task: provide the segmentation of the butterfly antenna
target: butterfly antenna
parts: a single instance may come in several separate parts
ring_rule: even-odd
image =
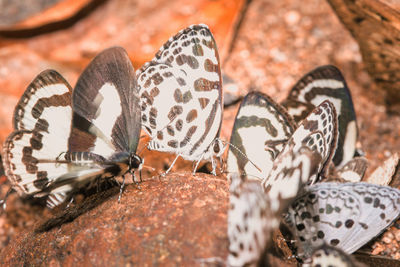
[[[256,178],[256,179],[261,181],[261,180],[265,179],[258,176],[251,174],[246,174],[247,177]],[[225,171],[221,173],[226,174],[235,174],[235,173],[240,175],[240,176],[244,174],[244,173],[231,172]]]
[[[231,143],[223,140],[221,139],[220,139],[222,143],[229,144],[231,146],[237,151],[251,163],[259,172],[262,172],[262,170],[252,161],[237,147]]]

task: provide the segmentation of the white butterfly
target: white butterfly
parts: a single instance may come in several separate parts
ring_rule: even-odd
[[[142,114],[142,126],[152,139],[148,145],[148,149],[178,154],[166,173],[170,171],[176,160],[180,156],[187,160],[198,161],[193,171],[194,173],[202,159],[212,161],[214,175],[216,166],[213,157],[220,157],[224,150],[224,146],[218,137],[220,132],[223,109],[222,83],[219,58],[216,43],[210,31],[206,25],[199,24],[191,26],[181,31],[164,44],[151,62],[147,63],[137,72],[139,85],[140,103]]]
[[[110,178],[132,172],[142,164],[142,160],[135,154],[140,130],[140,113],[136,79],[133,67],[124,49],[118,47],[114,47],[104,51],[94,58],[81,75],[73,92],[67,82],[56,72],[51,70],[45,71],[38,75],[28,87],[15,108],[14,117],[14,130],[4,143],[2,156],[5,172],[14,189],[21,195],[30,195],[36,197],[49,195],[47,203],[50,208],[61,203],[70,196],[70,192],[85,186],[99,178]]]

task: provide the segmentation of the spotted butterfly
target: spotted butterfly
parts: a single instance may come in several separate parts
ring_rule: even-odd
[[[299,196],[289,207],[286,217],[286,221],[292,228],[299,241],[297,256],[303,258],[309,258],[316,247],[326,244],[339,248],[345,252],[351,254],[379,234],[393,222],[400,214],[400,190],[391,187],[375,185],[367,183],[360,182],[358,183],[320,183],[310,186],[303,195]]]
[[[220,132],[223,109],[222,83],[219,58],[216,43],[210,31],[206,25],[201,24],[191,26],[183,30],[168,40],[157,53],[155,57],[151,62],[147,63],[137,72],[139,88],[142,126],[151,138],[147,149],[173,153],[177,156],[166,173],[170,171],[176,160],[180,156],[187,160],[198,161],[192,173],[194,173],[202,159],[211,160],[213,167],[213,171],[215,175],[215,167],[214,156],[220,157],[224,150],[224,146],[218,137]]]
[[[293,133],[296,127],[296,125],[292,118],[287,113],[284,108],[274,101],[268,96],[260,92],[249,92],[242,101],[236,116],[231,136],[227,159],[227,168],[228,174],[240,174],[244,180],[253,179],[262,179],[268,175],[272,167],[273,162]]]
[[[303,266],[319,267],[364,267],[366,266],[358,262],[352,257],[341,250],[335,247],[330,246],[325,244],[314,250],[310,259],[310,262],[306,262]]]
[[[134,70],[127,54],[122,48],[114,47],[104,51],[97,56],[93,60],[81,75],[73,92],[69,84],[56,71],[50,70],[45,71],[38,75],[28,87],[15,108],[14,117],[14,130],[7,139],[3,148],[3,162],[7,176],[13,187],[20,195],[27,195],[38,197],[49,195],[47,203],[49,207],[53,207],[63,202],[72,190],[84,186],[98,178],[109,178],[132,172],[141,165],[142,161],[135,153],[140,131],[140,113],[137,86]]]
[[[230,188],[230,208],[228,212],[228,222],[229,254],[227,261],[229,266],[248,266],[262,263],[265,259],[265,254],[271,243],[271,233],[279,226],[281,219],[281,212],[286,209],[302,187],[299,183],[316,173],[321,157],[317,151],[313,151],[309,148],[305,146],[295,152],[292,150],[285,154],[285,160],[274,162],[274,166],[285,162],[285,168],[277,168],[283,170],[281,180],[292,182],[286,185],[290,187],[287,192],[285,187],[278,187],[282,190],[277,193],[265,193],[263,188],[258,180],[243,180],[238,173],[232,175],[232,182]],[[293,189],[297,192],[292,193]]]
[[[282,180],[282,177],[288,167],[291,168],[291,162],[287,161],[285,155],[291,151],[295,153],[304,146],[308,147],[312,150],[318,152],[321,157],[317,171],[310,176],[301,176],[301,183],[306,183],[311,184],[327,176],[329,164],[336,147],[337,133],[337,119],[335,109],[332,103],[325,101],[318,106],[304,119],[289,139],[282,151],[275,160],[282,163],[276,165],[274,161],[275,168],[273,167],[267,177],[264,178],[262,182],[264,188],[267,193],[273,194],[273,192],[283,192],[285,188],[287,194],[288,192],[297,193],[297,190],[290,190],[290,180]],[[300,185],[300,181],[295,184],[295,186]]]
[[[327,65],[316,68],[302,77],[291,90],[286,100],[281,104],[287,108],[289,114],[298,122],[304,119],[315,107],[325,100],[328,100],[334,104],[338,118],[338,142],[333,161],[336,166],[342,166],[352,159],[356,150],[357,130],[356,117],[350,92],[343,76],[337,68],[331,65]]]

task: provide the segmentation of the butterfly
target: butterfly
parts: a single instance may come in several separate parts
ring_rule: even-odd
[[[272,168],[273,162],[293,133],[297,126],[293,119],[287,113],[285,109],[266,95],[260,92],[255,91],[247,94],[241,103],[236,116],[230,139],[230,145],[228,150],[227,163],[227,170],[228,174],[233,174],[238,173],[247,180],[250,179],[262,179],[268,175]]]
[[[298,249],[297,256],[304,259],[310,257],[314,249],[326,243],[342,250],[346,253],[351,254],[379,234],[393,222],[400,214],[400,190],[391,187],[383,186],[360,182],[356,183],[332,183],[319,183],[311,186],[289,206],[285,220],[297,237],[299,250]]]
[[[169,172],[179,156],[187,160],[197,161],[193,172],[194,174],[201,160],[211,160],[214,175],[216,166],[214,160],[214,156],[220,158],[225,148],[222,142],[218,137],[221,129],[223,106],[222,82],[219,57],[216,43],[207,25],[200,24],[188,27],[169,39],[156,54],[155,58],[146,64],[137,72],[139,89],[142,127],[151,138],[147,149],[173,153],[177,155],[170,167],[165,173]]]
[[[341,250],[335,247],[324,244],[314,250],[310,259],[310,262],[306,262],[303,266],[320,267],[364,267],[366,266],[358,262],[352,257]]]
[[[296,122],[303,120],[315,107],[325,100],[328,100],[335,105],[338,119],[338,139],[336,151],[332,161],[337,166],[342,166],[352,159],[356,151],[356,145],[358,130],[357,131],[356,117],[350,92],[343,76],[339,70],[334,66],[330,65],[321,66],[311,71],[302,77],[291,90],[285,101],[281,103],[287,109],[289,114],[293,117]]]
[[[281,190],[274,194],[265,192],[259,180],[243,180],[238,173],[232,174],[232,182],[230,188],[230,208],[228,212],[228,227],[229,249],[229,255],[227,260],[229,266],[242,266],[255,265],[265,260],[265,254],[272,243],[271,236],[273,231],[278,228],[281,220],[281,214],[290,204],[297,194],[302,188],[302,181],[316,173],[321,157],[317,151],[313,151],[308,147],[304,146],[296,152],[292,150],[285,154],[281,161],[275,161],[273,168],[282,170],[279,177],[283,181],[288,181],[286,187],[276,187]],[[285,164],[285,168],[279,167],[280,164]],[[292,193],[293,189],[297,192]]]
[[[7,139],[3,147],[3,163],[6,174],[13,187],[19,194],[37,197],[48,196],[47,205],[51,207],[57,206],[69,197],[71,191],[84,186],[100,178],[110,178],[131,173],[142,165],[142,159],[135,154],[140,131],[140,112],[136,78],[132,65],[124,49],[117,47],[113,47],[105,50],[95,57],[79,78],[74,90],[60,74],[53,70],[47,70],[38,75],[28,87],[15,108],[14,117],[14,130]]]
[[[275,167],[273,167],[267,177],[264,178],[262,182],[265,191],[271,194],[274,192],[284,192],[289,194],[291,186],[288,184],[294,181],[280,179],[288,167],[290,168],[291,162],[285,159],[285,155],[292,150],[294,154],[301,148],[305,146],[319,153],[321,160],[318,160],[318,166],[317,171],[310,176],[301,176],[302,183],[312,184],[327,176],[328,168],[336,147],[337,133],[337,119],[335,109],[332,103],[327,100],[316,107],[300,124],[289,139],[280,153],[274,162]],[[275,161],[282,162],[279,164],[275,164]],[[297,186],[301,183],[299,182],[294,184]],[[297,189],[292,192],[297,193]],[[284,187],[286,191],[283,190]]]

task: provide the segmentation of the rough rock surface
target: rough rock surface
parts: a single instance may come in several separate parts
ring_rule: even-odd
[[[224,259],[227,255],[226,216],[228,207],[227,180],[202,173],[192,177],[190,173],[175,173],[160,179],[155,178],[143,182],[139,185],[133,184],[127,186],[118,204],[118,187],[94,195],[80,204],[72,206],[60,212],[49,219],[47,218],[36,223],[33,231],[27,231],[19,235],[17,239],[0,253],[2,266],[21,266],[25,265],[48,266],[123,266],[186,265],[200,264],[202,260],[213,257]]]

